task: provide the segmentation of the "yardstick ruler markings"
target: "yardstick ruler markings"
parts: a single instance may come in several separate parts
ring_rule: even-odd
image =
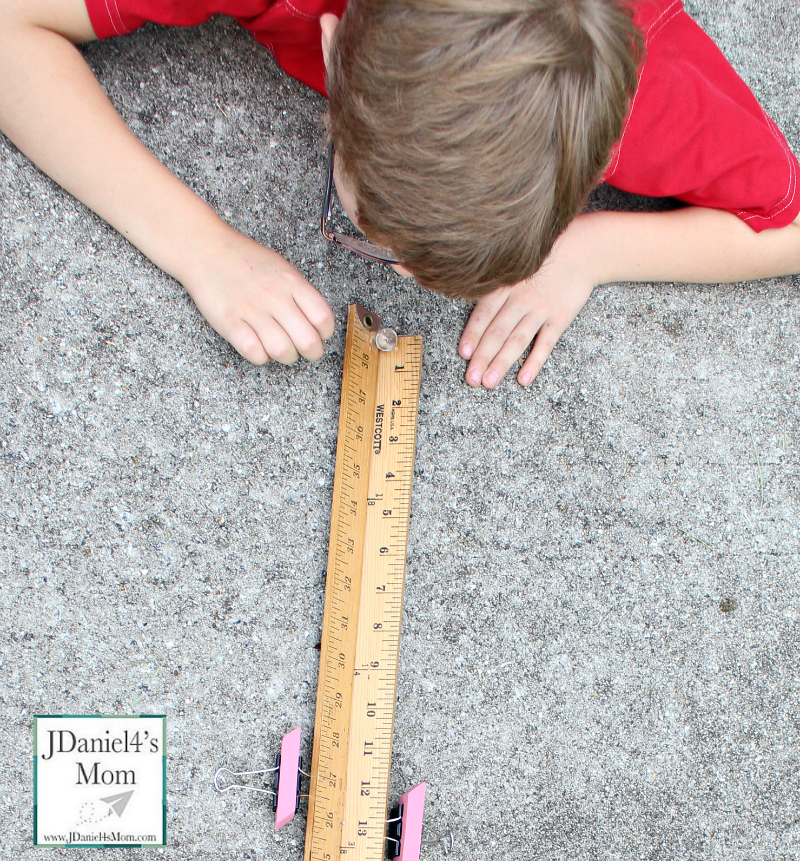
[[[304,861],[382,861],[385,855],[385,837],[410,508],[423,344],[419,336],[401,336],[391,352],[380,352],[373,340],[381,319],[354,304],[349,308],[343,377],[324,612]]]

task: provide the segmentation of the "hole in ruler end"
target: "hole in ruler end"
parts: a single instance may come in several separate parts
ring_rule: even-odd
[[[363,327],[367,330],[372,332],[376,332],[382,327],[381,318],[373,312],[356,303],[356,309],[358,317]]]

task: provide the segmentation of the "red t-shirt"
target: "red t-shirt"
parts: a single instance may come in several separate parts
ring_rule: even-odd
[[[320,16],[329,12],[341,17],[347,5],[347,0],[86,0],[86,6],[96,36],[101,39],[129,33],[149,22],[172,26],[196,26],[219,14],[231,16],[252,33],[255,39],[270,50],[281,67],[293,76],[325,96],[325,72],[321,49]]]
[[[707,34],[687,15],[680,0],[639,0],[634,6],[634,17],[644,36],[647,55],[640,72],[638,87],[618,144],[614,148],[604,181],[623,190],[655,197],[673,197],[690,204],[731,211],[757,231],[782,227],[794,221],[800,211],[800,195],[797,188],[798,162],[780,131]]]
[[[776,125],[768,118],[748,88],[707,35],[684,11],[681,0],[633,0],[634,18],[644,34],[647,55],[640,71],[638,88],[618,143],[614,148],[604,181],[623,190],[653,197],[673,197],[690,204],[731,211],[757,231],[786,226],[800,214],[800,194],[797,187],[798,163]],[[286,72],[325,95],[324,68],[321,51],[319,17],[329,11],[341,17],[348,0],[85,0],[95,33],[100,39],[131,32],[148,21],[173,26],[194,26],[217,14],[231,15],[271,51]]]

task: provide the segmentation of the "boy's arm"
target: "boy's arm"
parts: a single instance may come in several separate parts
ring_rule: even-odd
[[[533,345],[516,378],[524,385],[529,385],[547,359],[555,343],[581,309],[596,285],[612,282],[662,282],[729,283],[800,273],[800,218],[788,226],[756,233],[736,216],[719,210],[691,207],[663,213],[594,212],[577,217],[558,240],[544,266],[531,278],[512,287],[496,291],[477,302],[459,343],[462,358],[471,359],[465,376],[469,385],[494,387],[533,341]]]
[[[325,299],[284,258],[233,230],[161,164],[140,143],[121,120],[73,44],[95,39],[83,0],[0,0],[0,130],[56,181],[99,214],[160,267],[182,283],[212,326],[249,360],[260,363],[272,358],[290,364],[300,355],[313,360],[323,355],[322,340],[333,333],[333,316]]]

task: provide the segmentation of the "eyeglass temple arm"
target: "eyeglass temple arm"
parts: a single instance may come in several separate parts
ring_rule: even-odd
[[[333,187],[334,148],[332,140],[328,146],[328,162],[325,191],[320,222],[320,229],[324,238],[348,248],[356,251],[363,256],[371,260],[391,264],[398,264],[399,262],[393,253],[370,242],[345,235],[336,231],[328,231],[327,224],[331,216]]]

